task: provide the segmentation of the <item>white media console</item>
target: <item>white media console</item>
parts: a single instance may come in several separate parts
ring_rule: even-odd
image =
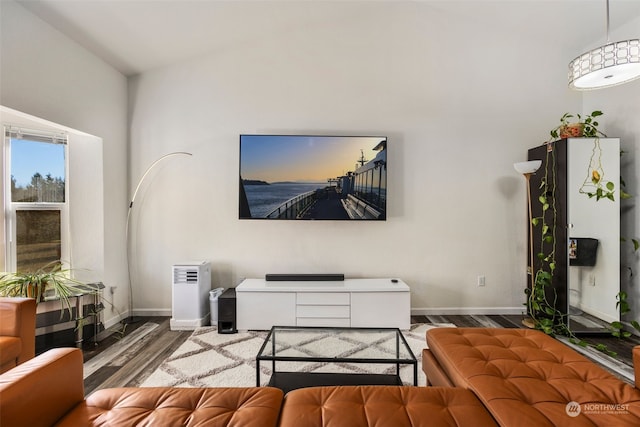
[[[273,326],[317,326],[340,327],[393,327],[406,330],[410,328],[410,289],[402,280],[387,278],[374,278],[370,279],[346,279],[342,281],[267,281],[263,279],[246,279],[236,287],[237,311],[237,330],[268,330]]]

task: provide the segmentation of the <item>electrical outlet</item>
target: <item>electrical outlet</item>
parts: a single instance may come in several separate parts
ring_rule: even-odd
[[[485,276],[483,275],[481,275],[477,277],[477,286],[480,287],[484,287],[485,285]]]

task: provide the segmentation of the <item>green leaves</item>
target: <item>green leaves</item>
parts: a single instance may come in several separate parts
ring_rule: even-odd
[[[542,206],[543,211],[547,211],[548,210],[550,206],[548,202],[547,203],[547,199],[544,195],[540,195],[538,199]]]
[[[582,134],[569,134],[573,137],[588,137],[607,136],[598,129],[599,123],[596,118],[603,115],[603,111],[597,110],[592,112],[583,119],[581,115],[579,114],[574,115],[566,112],[560,119],[560,124],[549,132],[551,137],[550,141],[553,141],[563,137],[563,129],[565,129],[569,126],[576,125],[582,125]],[[575,118],[576,120],[571,120]]]
[[[630,310],[630,307],[627,301],[627,293],[624,291],[620,291],[616,296],[616,308],[620,308],[619,309],[621,315],[627,314]]]

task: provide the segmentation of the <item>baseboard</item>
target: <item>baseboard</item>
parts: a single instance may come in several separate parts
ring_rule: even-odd
[[[495,315],[521,315],[525,311],[525,307],[449,307],[421,308],[411,308],[411,314],[414,315]],[[172,313],[171,309],[139,309],[134,311],[133,316],[150,317],[154,316],[167,317],[171,317]],[[128,314],[113,322],[116,323],[121,319],[127,318]]]
[[[157,316],[164,317],[172,317],[172,309],[157,309],[134,309],[133,314],[134,316],[149,317]]]
[[[439,307],[437,308],[411,308],[411,315],[520,315],[525,311],[525,307]]]
[[[172,309],[141,309],[139,310],[134,310],[131,316],[136,317],[172,317]],[[104,329],[108,329],[121,322],[121,321],[130,317],[129,311],[127,311],[111,318],[103,320]]]

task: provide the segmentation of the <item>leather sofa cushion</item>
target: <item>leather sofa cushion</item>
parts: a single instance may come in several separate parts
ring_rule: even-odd
[[[17,361],[22,349],[22,341],[19,337],[4,336],[0,336],[0,372],[3,372],[17,365]]]
[[[471,389],[485,405],[500,425],[509,426],[513,425],[538,427],[560,425],[583,426],[640,426],[640,390],[622,381],[564,344],[536,330],[491,328],[437,328],[427,331],[427,344],[435,358],[454,385]],[[567,406],[571,401],[580,404],[580,413],[575,417],[568,417]]]
[[[249,427],[276,426],[283,397],[282,390],[268,387],[262,388],[181,388],[160,387],[156,388],[116,388],[99,390],[87,397],[85,402],[74,408],[57,426],[101,426],[105,425],[130,426],[226,426]]]
[[[83,377],[83,355],[79,349],[61,348],[50,350],[35,358],[29,360],[0,375],[0,426],[23,427],[51,427],[72,408],[84,400]],[[85,424],[76,424],[80,426]]]
[[[34,357],[35,353],[36,304],[34,299],[28,298],[17,298],[0,297],[0,338],[0,373],[4,372]]]
[[[327,386],[297,389],[288,393],[285,397],[281,415],[280,427],[365,427],[369,426],[386,427],[427,426],[433,427],[448,426],[479,426],[488,427],[496,425],[492,418],[474,395],[467,390],[459,388],[370,386]]]

